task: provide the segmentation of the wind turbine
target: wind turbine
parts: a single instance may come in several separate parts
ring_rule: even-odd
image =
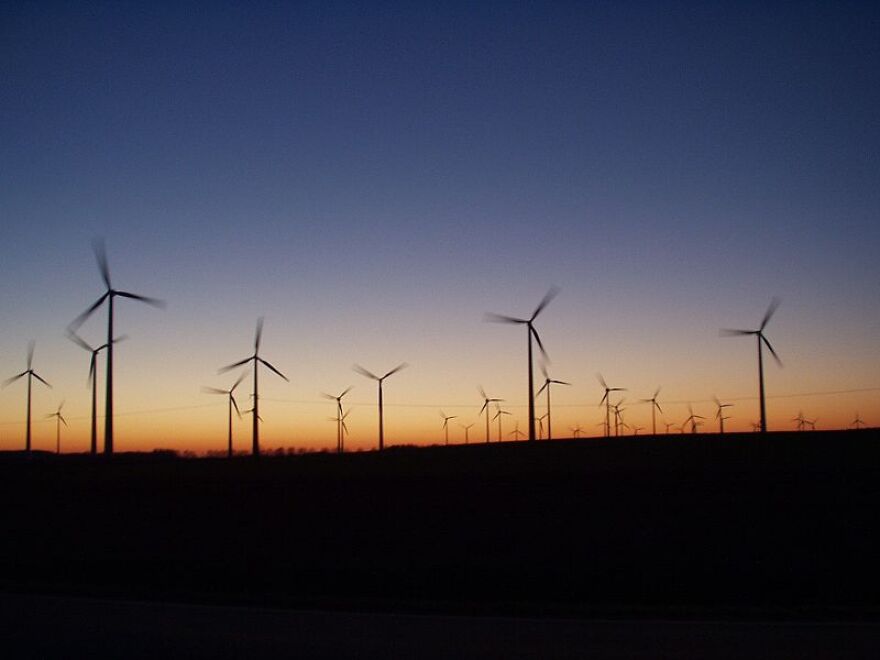
[[[676,427],[676,423],[672,422],[665,422],[664,420],[664,424],[666,428],[665,434],[669,434],[670,428]]]
[[[767,432],[763,366],[762,343],[767,347],[779,366],[782,367],[782,363],[772,346],[766,338],[763,332],[766,326],[778,307],[780,302],[778,298],[773,298],[757,330],[740,330],[722,329],[719,333],[723,336],[740,336],[753,335],[757,338],[758,360],[759,384],[760,416],[761,432]]]
[[[51,385],[36,373],[32,368],[33,356],[35,344],[32,340],[28,345],[27,360],[27,370],[4,381],[2,385],[4,388],[13,382],[27,375],[27,396],[26,419],[26,451],[31,452],[31,414],[32,380],[35,378],[51,389]]]
[[[240,419],[241,417],[241,412],[234,397],[234,392],[245,377],[243,373],[235,382],[229,390],[225,390],[207,386],[203,387],[202,391],[206,393],[224,395],[228,397],[228,438],[227,457],[230,458],[233,456],[233,424],[232,413],[234,408]]]
[[[465,432],[465,444],[469,444],[469,429],[474,426],[474,423],[472,423],[467,425],[459,424],[459,425]]]
[[[253,413],[252,440],[252,453],[256,458],[260,455],[259,432],[259,422],[263,422],[259,414],[258,374],[260,363],[289,383],[289,379],[271,364],[259,356],[264,317],[259,317],[257,321],[253,355],[218,370],[218,373],[224,373],[253,361],[253,374],[254,378],[253,389],[253,408],[245,413]]]
[[[749,422],[753,429],[753,432],[759,432],[761,427],[759,422]]]
[[[575,439],[579,438],[582,431],[580,425],[578,425],[574,427],[571,427],[572,434]]]
[[[520,440],[520,436],[526,436],[523,432],[518,429],[518,422],[517,420],[516,425],[514,431],[512,431],[507,435],[513,435],[515,441],[519,441]]]
[[[797,431],[803,431],[805,427],[807,420],[803,415],[802,411],[799,411],[798,415],[794,417],[791,421],[797,422],[796,427]]]
[[[352,369],[366,377],[374,380],[378,382],[378,398],[379,420],[379,449],[381,452],[384,448],[383,404],[383,383],[385,379],[408,366],[407,363],[402,363],[397,366],[380,377],[367,370],[359,365],[355,364]]]
[[[341,407],[337,410],[337,416],[328,418],[328,421],[332,421],[336,422],[339,435],[338,448],[339,453],[344,452],[344,436],[349,433],[345,421],[352,410],[346,411],[343,414]]]
[[[657,397],[661,389],[659,385],[654,394],[651,398],[640,400],[643,402],[651,403],[652,417],[652,431],[653,435],[657,435],[656,426],[656,411],[660,411],[662,415],[662,410],[657,401]],[[667,428],[667,434],[668,432],[668,426]]]
[[[619,436],[620,432],[619,431],[620,427],[623,423],[622,414],[623,411],[620,407],[626,399],[621,399],[618,403],[613,405],[612,407],[614,411],[615,423],[615,437]]]
[[[697,421],[706,419],[702,416],[694,414],[691,404],[689,402],[688,407],[689,412],[689,416],[683,423],[682,428],[684,429],[689,422],[691,425],[691,433],[696,435],[697,431],[697,427],[703,424],[703,422],[699,422]]]
[[[106,301],[108,310],[107,340],[105,345],[107,358],[106,363],[105,427],[104,450],[105,454],[112,454],[114,446],[113,425],[113,356],[114,300],[117,296],[142,302],[158,308],[165,308],[164,301],[114,289],[111,284],[110,273],[103,241],[94,241],[93,248],[101,276],[107,290],[96,302],[69,324],[68,329],[69,333],[75,333],[86,320],[93,313]]]
[[[552,287],[546,294],[529,318],[525,319],[495,314],[486,314],[486,321],[503,323],[525,325],[527,329],[528,345],[528,368],[529,440],[535,441],[535,422],[533,376],[532,343],[533,336],[546,360],[547,355],[540,338],[533,325],[535,319],[558,293],[558,288]]]
[[[720,401],[717,397],[713,397],[717,407],[716,418],[719,422],[719,430],[720,434],[724,434],[724,421],[731,418],[725,417],[723,413],[724,411],[723,409],[727,407],[732,407],[735,405],[731,403],[724,404]]]
[[[60,426],[62,422],[65,426],[69,426],[61,413],[64,402],[63,400],[54,413],[46,415],[46,418],[56,418],[56,454],[60,454]]]
[[[616,391],[626,391],[626,388],[613,388],[608,386],[601,374],[597,373],[597,378],[604,389],[604,395],[598,406],[601,406],[604,402],[606,405],[606,416],[605,425],[606,437],[610,437],[611,433],[610,428],[610,418],[611,404],[609,394]]]
[[[856,412],[856,416],[854,420],[851,422],[850,426],[855,426],[855,430],[859,430],[861,426],[865,426],[865,423],[861,420],[858,412]]]
[[[96,363],[98,354],[107,347],[107,343],[95,348],[94,348],[87,343],[72,330],[66,334],[69,339],[91,354],[87,384],[91,384],[92,395],[91,418],[90,445],[90,452],[93,456],[97,454],[97,392]],[[125,334],[113,341],[118,342],[128,339]]]
[[[644,427],[641,427],[637,425],[635,425],[630,427],[636,437],[639,433],[639,431],[644,430]]]
[[[542,439],[544,434],[543,424],[543,420],[547,418],[549,413],[545,413],[545,414],[537,418],[538,426],[538,435],[539,439]]]
[[[552,441],[551,419],[550,412],[551,408],[550,401],[550,384],[556,384],[570,386],[571,383],[559,380],[551,379],[548,374],[545,366],[542,365],[542,372],[545,378],[544,384],[542,386],[535,395],[537,398],[546,388],[547,396],[547,411],[546,415],[547,419],[547,439]]]
[[[499,405],[496,414],[493,418],[493,421],[498,419],[498,441],[502,442],[503,438],[502,431],[502,419],[504,415],[511,415],[511,413],[507,411],[502,410]]]
[[[350,386],[337,396],[322,393],[323,397],[331,400],[335,400],[337,404],[337,417],[335,418],[337,421],[337,453],[343,453],[343,414],[342,399],[354,386]]]
[[[489,426],[489,404],[493,402],[497,404],[504,401],[503,399],[495,398],[489,398],[482,387],[480,385],[479,391],[484,400],[484,403],[478,414],[482,414],[484,410],[486,413],[486,442],[490,443]]]
[[[449,435],[448,424],[449,420],[456,419],[458,416],[448,416],[440,409],[440,415],[442,419],[442,428],[445,433],[445,444],[448,445],[449,443]]]

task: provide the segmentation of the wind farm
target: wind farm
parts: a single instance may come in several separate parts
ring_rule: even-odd
[[[160,657],[171,649],[219,657],[599,657],[694,656],[835,657],[880,647],[880,544],[874,541],[880,472],[880,223],[876,157],[880,152],[879,7],[872,3],[667,5],[659,3],[220,4],[207,6],[13,3],[3,7],[0,294],[0,613],[7,626],[4,653],[29,657]],[[294,653],[277,645],[296,638]]]

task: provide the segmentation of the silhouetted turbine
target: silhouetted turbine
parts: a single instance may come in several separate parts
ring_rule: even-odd
[[[384,435],[383,412],[383,383],[385,379],[408,366],[407,363],[402,363],[380,377],[372,373],[359,365],[355,364],[353,367],[354,370],[362,375],[378,382],[378,400],[379,422],[379,449],[381,452],[384,448]]]
[[[767,347],[780,367],[782,363],[772,346],[763,334],[764,329],[775,312],[780,302],[778,298],[773,298],[757,330],[740,330],[722,329],[719,333],[723,336],[737,336],[752,335],[756,336],[758,352],[759,390],[761,432],[767,432],[763,367],[762,342]]]
[[[612,407],[614,411],[615,423],[615,437],[618,437],[620,434],[619,428],[623,424],[622,413],[624,411],[620,407],[626,399],[621,399],[618,403],[613,405]]]
[[[87,385],[91,384],[92,395],[91,418],[90,443],[90,453],[94,456],[97,452],[97,393],[96,362],[98,354],[107,347],[106,343],[94,349],[73,331],[67,331],[67,337],[79,346],[90,353],[89,374],[87,380]],[[117,343],[126,339],[126,334],[114,340]]]
[[[856,412],[856,416],[855,419],[851,422],[850,426],[855,426],[856,430],[859,430],[861,426],[865,426],[865,423],[861,420],[858,412]]]
[[[717,397],[713,397],[717,407],[716,418],[719,422],[719,430],[720,434],[724,434],[724,421],[730,418],[723,415],[723,409],[727,407],[733,407],[735,404],[725,404],[721,403]]]
[[[114,298],[121,297],[136,300],[160,308],[166,307],[164,301],[118,290],[112,288],[105,247],[103,241],[94,241],[93,248],[101,276],[107,290],[96,302],[69,324],[68,329],[69,333],[75,333],[88,317],[93,313],[106,301],[108,306],[108,324],[107,338],[105,346],[107,355],[106,364],[105,426],[104,449],[105,453],[112,454],[114,446],[113,425],[113,348]]]
[[[469,430],[473,425],[474,427],[474,423],[470,423],[472,424],[466,425],[459,424],[459,425],[465,432],[465,444],[469,444]]]
[[[662,410],[657,401],[657,397],[662,388],[659,385],[654,394],[651,398],[640,400],[643,402],[651,403],[652,417],[652,434],[655,435],[657,434],[656,427],[656,411],[660,411],[662,415]],[[668,426],[667,428],[667,434],[668,432]]]
[[[342,399],[354,386],[350,386],[337,396],[322,393],[322,396],[326,398],[337,402],[337,453],[343,453],[344,449],[342,421],[343,415]]]
[[[440,409],[440,415],[443,421],[442,424],[442,428],[445,432],[445,444],[447,445],[449,444],[449,440],[448,421],[457,418],[457,416],[446,416],[444,412]]]
[[[669,429],[676,426],[676,423],[672,422],[673,423],[668,422],[664,422],[666,429],[665,433],[669,435]]]
[[[688,407],[689,412],[689,416],[683,423],[682,429],[689,423],[691,423],[691,433],[694,434],[697,432],[697,427],[703,423],[696,420],[704,420],[705,418],[701,416],[694,414],[691,404],[689,402]]]
[[[547,419],[547,439],[552,441],[551,418],[550,414],[551,410],[551,405],[550,384],[556,384],[570,386],[571,384],[567,382],[559,380],[551,379],[548,374],[545,366],[542,365],[542,372],[545,378],[544,384],[542,386],[535,395],[537,398],[546,388],[547,396],[547,411],[546,415]]]
[[[498,421],[498,442],[502,442],[503,438],[502,431],[502,419],[504,415],[511,415],[511,413],[507,411],[502,410],[499,405],[496,414],[493,418],[493,421],[496,420]]]
[[[252,455],[256,457],[260,456],[259,431],[259,422],[263,421],[259,414],[258,375],[258,364],[262,364],[289,383],[288,378],[272,365],[263,359],[259,355],[263,325],[263,317],[258,317],[254,344],[255,350],[253,355],[218,370],[218,373],[224,373],[253,361],[253,374],[254,378],[253,391],[253,407],[251,411],[244,411],[253,413],[252,442]]]
[[[514,436],[514,441],[519,441],[521,435],[522,436],[526,436],[523,432],[518,429],[518,422],[517,420],[514,430],[508,433],[508,435],[510,435]]]
[[[544,434],[543,424],[543,420],[548,418],[548,413],[545,414],[537,418],[538,426],[538,435],[539,439],[542,439]]]
[[[598,405],[606,404],[606,409],[605,432],[606,437],[610,437],[611,434],[610,419],[611,404],[609,394],[616,391],[626,391],[626,388],[613,388],[608,386],[601,374],[597,374],[597,378],[599,382],[604,389],[604,395]]]
[[[56,418],[56,454],[60,454],[60,426],[62,422],[65,426],[69,426],[61,413],[61,410],[64,404],[63,400],[54,413],[46,415],[46,418]]]
[[[504,401],[503,399],[495,398],[489,398],[482,387],[480,385],[479,391],[484,400],[483,405],[478,414],[478,416],[485,411],[486,415],[486,442],[490,443],[489,426],[489,403],[499,403]]]
[[[579,438],[582,431],[582,430],[579,424],[578,426],[572,427],[571,428],[572,434],[575,439]]]
[[[338,410],[336,417],[328,418],[328,421],[332,421],[336,422],[339,435],[339,453],[344,453],[344,436],[349,432],[345,421],[352,410],[343,412],[341,406]]]
[[[798,415],[791,419],[796,422],[796,429],[799,431],[803,431],[806,423],[806,419],[803,415],[802,411],[799,411]]]
[[[228,397],[228,436],[227,457],[230,458],[233,456],[233,424],[232,413],[234,408],[239,418],[241,418],[241,412],[234,397],[234,391],[245,378],[245,374],[241,374],[229,390],[220,389],[213,387],[205,386],[201,389],[206,393],[224,395]]]
[[[523,325],[527,326],[528,346],[528,391],[529,413],[529,441],[535,440],[535,422],[533,376],[532,343],[533,336],[546,360],[547,355],[540,338],[533,325],[535,319],[558,293],[558,288],[552,286],[528,319],[523,319],[490,313],[485,316],[487,321]]]
[[[26,451],[31,452],[31,414],[32,380],[35,378],[51,389],[51,385],[36,373],[32,368],[33,357],[35,342],[31,341],[28,346],[27,359],[27,370],[4,381],[2,387],[4,388],[13,382],[23,377],[27,376],[27,395],[26,418]]]

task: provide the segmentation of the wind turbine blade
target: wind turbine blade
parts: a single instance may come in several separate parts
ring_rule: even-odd
[[[66,334],[68,339],[82,348],[90,352],[94,351],[95,349],[87,343],[73,331],[68,330]]]
[[[539,335],[533,326],[529,325],[529,331],[532,333],[545,360],[549,362],[550,360],[544,347]]]
[[[261,358],[257,358],[259,362],[263,364],[282,378],[289,383],[289,379],[276,368],[268,362]]]
[[[209,386],[202,386],[201,390],[203,393],[218,394],[226,395],[230,392]]]
[[[551,379],[550,382],[556,384],[562,385],[571,386],[571,384],[572,383],[559,380],[555,380]]]
[[[104,294],[86,310],[73,320],[68,326],[68,330],[74,330],[80,327],[91,314],[109,297],[110,293],[108,292]]]
[[[6,386],[28,374],[28,370],[17,375],[7,379],[3,382],[1,387],[5,388]]]
[[[487,398],[485,402],[483,405],[480,410],[478,414],[478,416],[482,414],[485,409],[487,408],[489,401]]]
[[[118,291],[114,293],[119,296],[139,301],[150,305],[160,309],[163,309],[167,307],[167,303],[163,300],[144,296],[127,292]]]
[[[656,399],[660,392],[662,386],[658,386],[653,396],[653,399]]]
[[[400,364],[385,374],[382,378],[383,380],[396,373],[407,367],[408,363],[405,362]]]
[[[109,269],[106,254],[106,248],[104,240],[100,238],[97,238],[92,241],[92,246],[100,274],[108,290],[111,289],[111,285]]]
[[[774,314],[779,305],[781,301],[778,297],[774,297],[771,301],[769,306],[763,318],[759,328],[762,332]]]
[[[726,337],[738,336],[751,335],[757,334],[757,331],[753,331],[736,329],[719,329],[719,336]]]
[[[604,389],[608,390],[608,388],[607,384],[604,379],[600,373],[596,374],[598,380],[600,384]]]
[[[348,393],[353,389],[353,386],[350,386],[344,390],[338,397],[339,401],[340,400]]]
[[[113,341],[114,344],[117,343],[123,342],[128,340],[131,338],[126,334],[116,337]],[[105,345],[100,348],[106,348],[106,343]]]
[[[605,403],[608,397],[609,392],[606,388],[606,390],[601,400],[598,405],[600,406]]]
[[[551,380],[550,378],[545,364],[541,364],[541,372],[544,377],[547,381]]]
[[[447,418],[443,410],[441,409],[440,408],[439,413],[440,417],[444,419],[448,419]]]
[[[537,398],[548,386],[551,381],[550,380],[546,380],[539,390],[535,393],[535,397]]]
[[[90,384],[95,377],[96,363],[96,353],[92,352],[90,360],[89,375],[87,380],[87,384]]]
[[[533,321],[543,310],[558,294],[560,290],[558,287],[554,286],[550,288],[536,308],[529,320]]]
[[[241,412],[237,403],[234,397],[230,393],[230,399],[233,406],[239,418],[241,418]]]
[[[235,363],[222,367],[218,370],[218,374],[221,374],[238,367],[244,365],[250,361],[254,360],[255,356],[250,356],[252,357],[247,358]]]
[[[326,399],[336,401],[337,397],[331,395],[323,392],[319,394]]]
[[[529,320],[492,313],[486,313],[484,316],[484,321],[489,322],[513,324],[527,324]]]
[[[663,413],[662,409],[659,404],[655,400],[653,403],[661,414]]]
[[[769,341],[761,333],[760,337],[769,350],[779,366],[782,367],[783,365],[781,360],[776,353]]]
[[[255,340],[254,344],[255,348],[255,355],[258,353],[261,342],[262,330],[263,332],[264,317],[260,316],[262,317],[258,317],[257,322],[255,334]]]
[[[32,367],[33,358],[35,347],[35,343],[32,339],[28,344],[27,359],[27,367],[29,371]]]
[[[488,399],[488,397],[482,386],[478,386],[478,389],[481,396],[484,400]]]
[[[354,371],[366,377],[377,381],[380,380],[379,377],[374,374],[361,366],[355,363],[352,368]]]
[[[230,394],[235,391],[235,390],[241,383],[244,379],[245,378],[245,374],[241,374],[230,389],[229,392]]]
[[[52,389],[52,386],[35,372],[31,371],[30,373],[37,379],[48,387]]]

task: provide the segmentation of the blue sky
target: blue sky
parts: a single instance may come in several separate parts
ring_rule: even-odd
[[[133,336],[119,359],[120,410],[200,405],[199,384],[219,384],[212,369],[245,354],[256,316],[267,314],[267,338],[294,382],[274,398],[303,401],[358,380],[349,370],[352,360],[378,371],[407,359],[414,367],[400,377],[401,401],[467,402],[479,382],[510,388],[509,399],[524,399],[522,343],[508,329],[482,324],[483,311],[526,315],[552,283],[564,288],[543,321],[555,368],[574,381],[570,406],[596,398],[595,371],[615,372],[648,396],[658,381],[673,382],[682,399],[752,394],[755,368],[748,348],[718,340],[717,327],[754,325],[773,294],[785,300],[774,323],[786,368],[773,385],[785,392],[875,387],[880,357],[879,226],[880,11],[865,3],[491,3],[469,4],[235,3],[6,3],[0,11],[0,215],[3,219],[0,366],[16,374],[30,337],[58,373],[56,390],[41,406],[65,395],[74,409],[88,405],[75,374],[80,356],[62,337],[64,325],[101,293],[88,242],[105,235],[115,282],[123,288],[168,299],[168,311],[123,309],[119,329]],[[307,444],[324,411],[291,407],[272,416],[291,420],[277,434]],[[877,394],[854,400],[802,401],[841,423],[856,405],[880,411]],[[21,421],[20,392],[0,391],[0,447]],[[364,445],[372,429],[366,405],[362,411]],[[405,427],[412,432],[422,424],[413,412]]]

